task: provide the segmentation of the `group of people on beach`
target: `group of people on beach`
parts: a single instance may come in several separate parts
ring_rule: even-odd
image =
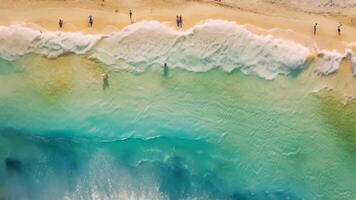
[[[340,22],[339,25],[337,27],[337,32],[340,37],[341,34],[341,29],[342,25]],[[317,32],[317,29],[318,23],[315,23],[313,27],[313,32],[315,36]]]
[[[94,22],[93,17],[94,16],[90,15],[88,17],[88,26],[91,27],[92,27]],[[59,29],[60,28],[62,28],[64,24],[64,21],[60,18],[58,22]],[[132,10],[129,10],[129,14],[131,25],[133,22],[133,15]]]
[[[93,18],[90,14],[90,16],[88,16],[88,26],[92,27],[93,25]],[[60,18],[58,22],[58,24],[59,28],[62,28],[64,24],[64,21]]]
[[[182,15],[178,16],[177,14],[176,19],[176,24],[178,28],[182,28],[183,26],[183,24]],[[88,18],[88,26],[91,27],[92,27],[94,22],[93,20],[93,16],[89,15]],[[315,23],[313,27],[313,32],[315,36],[317,33],[317,29],[318,23]],[[131,25],[133,22],[133,15],[132,10],[129,10],[129,14]],[[338,35],[341,35],[341,29],[342,25],[340,22],[339,25],[337,27],[337,31]],[[58,24],[60,29],[61,28],[62,28],[64,24],[64,21],[60,18]]]
[[[179,17],[177,14],[176,19],[176,23],[178,28],[182,28],[183,24],[182,26],[183,23],[181,14]]]

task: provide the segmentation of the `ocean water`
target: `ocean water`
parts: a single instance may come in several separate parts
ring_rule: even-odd
[[[238,25],[227,22],[212,21],[180,33],[154,22],[149,26],[139,24],[107,36],[57,33],[41,33],[21,27],[1,27],[0,41],[6,42],[0,49],[0,199],[32,199],[36,200],[61,199],[156,199],[251,200],[318,199],[356,199],[356,103],[353,99],[356,93],[355,80],[352,74],[354,55],[349,53],[349,61],[346,56],[330,52],[323,52],[316,56],[307,48],[297,44],[268,36],[257,36]],[[104,71],[110,75],[108,81],[103,81],[101,75]],[[164,61],[169,65],[167,70],[161,69]]]

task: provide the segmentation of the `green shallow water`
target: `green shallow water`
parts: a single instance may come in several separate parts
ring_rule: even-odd
[[[65,56],[51,60],[31,55],[14,62],[0,61],[0,158],[3,162],[0,171],[0,197],[4,199],[200,199],[356,199],[356,175],[356,103],[351,101],[344,106],[343,98],[332,92],[312,93],[313,83],[304,72],[295,76],[281,77],[273,81],[267,81],[251,76],[246,76],[237,71],[230,73],[214,70],[204,73],[195,73],[174,69],[164,74],[154,67],[143,73],[134,73],[110,69],[109,83],[103,84],[100,74],[110,68],[77,56]]]

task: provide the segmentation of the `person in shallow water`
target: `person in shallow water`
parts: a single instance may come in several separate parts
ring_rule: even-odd
[[[103,88],[104,90],[108,88],[109,86],[109,78],[108,73],[104,73],[102,74],[103,84]]]
[[[61,19],[59,19],[58,25],[59,23],[59,28],[62,28],[63,26],[63,20]]]
[[[318,23],[315,23],[313,29],[314,35],[316,35]]]
[[[90,27],[94,26],[93,25],[93,17],[90,15],[88,18],[88,22]]]
[[[108,81],[109,77],[107,73],[103,73],[102,75],[103,81]]]
[[[180,23],[179,16],[177,14],[176,18],[176,22],[178,29],[180,25]]]
[[[163,70],[163,75],[166,76],[168,75],[168,68],[167,63],[164,63]]]

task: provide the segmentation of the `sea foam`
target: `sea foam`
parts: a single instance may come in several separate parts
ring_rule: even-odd
[[[115,68],[142,72],[150,67],[161,66],[166,62],[170,68],[179,68],[195,72],[205,72],[214,68],[219,68],[225,71],[230,72],[237,69],[246,74],[255,75],[268,80],[274,79],[280,74],[287,75],[293,71],[303,69],[306,65],[308,59],[313,53],[310,49],[296,42],[280,39],[270,35],[258,35],[250,31],[245,27],[232,22],[217,20],[209,20],[184,31],[177,31],[157,21],[142,21],[129,26],[118,32],[114,32],[108,35],[98,34],[88,34],[64,32],[42,32],[18,25],[14,25],[7,27],[0,27],[0,58],[12,61],[28,53],[40,54],[49,58],[54,58],[67,53],[81,54]],[[335,52],[324,52],[319,52],[317,70],[321,73],[327,75],[335,72],[340,66],[343,56]],[[352,67],[355,68],[355,62],[353,58]]]
[[[273,79],[279,74],[287,74],[294,70],[303,66],[310,53],[309,49],[299,44],[284,40],[277,39],[271,36],[260,36],[252,33],[242,26],[235,23],[217,20],[210,20],[202,24],[197,25],[184,32],[176,31],[170,29],[158,22],[152,21],[142,22],[128,27],[120,32],[111,34],[108,38],[102,40],[96,48],[93,56],[107,64],[113,64],[123,61],[136,70],[144,70],[143,66],[162,65],[166,63],[173,68],[180,68],[196,72],[204,72],[214,68],[220,68],[228,72],[239,69],[246,74],[252,74],[267,79]],[[128,66],[120,66],[126,68]]]
[[[354,76],[356,76],[356,55],[351,58],[352,71]]]
[[[0,57],[4,59],[12,61],[18,59],[19,57],[29,53],[34,53],[46,56],[50,58],[54,58],[66,53],[84,54],[93,47],[96,43],[102,36],[98,35],[86,35],[79,33],[50,32],[43,32],[18,25],[14,25],[7,27],[0,27],[0,40],[1,44],[0,49]]]
[[[334,73],[338,70],[343,58],[346,56],[337,52],[321,51],[318,56],[316,67],[316,71],[323,75],[329,75]]]

